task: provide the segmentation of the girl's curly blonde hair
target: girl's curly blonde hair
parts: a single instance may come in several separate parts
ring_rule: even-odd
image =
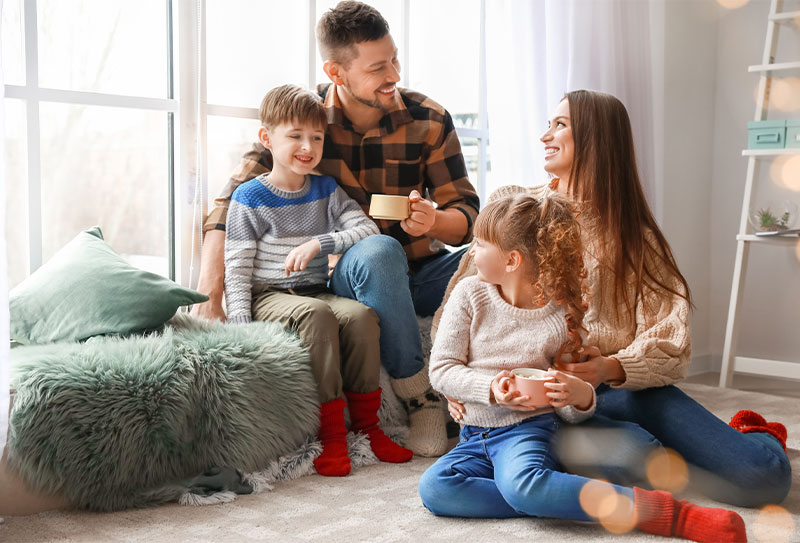
[[[576,352],[583,345],[579,330],[583,330],[583,319],[588,307],[586,300],[587,292],[584,282],[587,274],[584,267],[580,225],[577,219],[577,208],[572,201],[558,194],[552,194],[540,199],[524,194],[498,199],[490,203],[479,213],[474,226],[474,236],[495,245],[506,253],[515,250],[520,252],[527,266],[531,279],[537,290],[537,304],[544,305],[551,300],[566,307],[567,314],[565,318],[568,331],[568,341],[562,348],[559,354]]]

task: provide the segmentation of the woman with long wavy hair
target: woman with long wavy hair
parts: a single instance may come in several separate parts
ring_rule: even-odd
[[[782,502],[791,487],[791,468],[785,451],[786,429],[781,423],[767,422],[754,411],[739,411],[728,425],[673,385],[686,377],[691,353],[690,321],[691,292],[647,203],[639,179],[629,116],[623,104],[612,95],[584,90],[567,93],[555,111],[541,140],[545,147],[545,170],[553,177],[549,185],[537,187],[504,186],[497,190],[490,200],[520,192],[541,196],[555,190],[573,199],[579,207],[583,232],[589,308],[583,322],[586,334],[581,360],[556,360],[557,368],[593,384],[597,390],[597,416],[573,428],[572,433],[591,431],[586,427],[619,429],[630,439],[593,441],[595,465],[607,459],[629,458],[619,472],[596,465],[587,474],[639,478],[643,473],[644,457],[620,453],[624,443],[644,444],[640,451],[659,443],[678,452],[689,463],[690,483],[713,499],[734,505],[751,507]],[[448,286],[448,293],[461,279],[476,272],[468,253]],[[458,421],[465,407],[455,399],[449,402],[450,412]],[[562,458],[566,470],[581,471],[582,467]]]

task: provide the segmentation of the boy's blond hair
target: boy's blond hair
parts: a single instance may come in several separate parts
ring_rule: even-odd
[[[259,110],[259,120],[265,128],[273,128],[278,125],[285,123],[297,122],[303,124],[312,124],[316,126],[320,126],[324,129],[327,125],[327,118],[321,98],[317,94],[295,85],[284,85],[274,88],[267,92],[262,101]]]

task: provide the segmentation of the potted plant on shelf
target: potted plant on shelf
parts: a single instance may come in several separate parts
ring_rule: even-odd
[[[780,232],[788,230],[793,227],[797,214],[797,205],[790,201],[785,201],[781,202],[771,202],[765,203],[754,208],[750,215],[750,222],[757,233],[762,232]]]

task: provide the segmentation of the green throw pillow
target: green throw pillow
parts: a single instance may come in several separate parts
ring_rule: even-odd
[[[179,307],[209,300],[206,295],[181,286],[162,276],[133,267],[117,254],[104,240],[99,226],[81,233],[29,277],[9,293],[10,323],[10,337],[23,344],[39,344],[63,341],[79,341],[93,336],[105,334],[125,334],[159,327],[174,315]]]

